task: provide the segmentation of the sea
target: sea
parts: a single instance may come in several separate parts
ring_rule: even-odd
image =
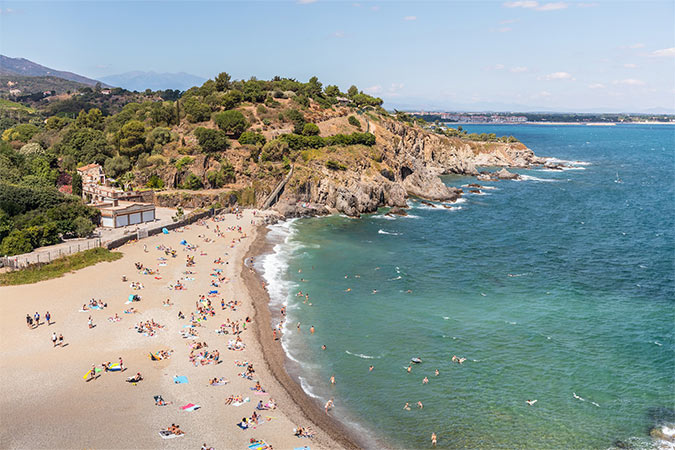
[[[280,321],[279,308],[287,306],[282,344],[288,356],[287,368],[308,394],[322,404],[333,397],[335,406],[329,413],[348,427],[361,445],[371,448],[430,448],[432,431],[438,436],[438,448],[674,448],[661,437],[675,434],[675,125],[563,126],[559,125],[464,125],[468,132],[515,136],[540,156],[552,158],[569,166],[563,172],[547,169],[517,170],[522,180],[484,183],[480,194],[469,193],[472,176],[446,176],[443,182],[466,191],[460,201],[445,205],[410,199],[407,217],[387,217],[386,208],[356,220],[338,215],[287,221],[270,227],[268,237],[274,250],[258,259],[257,267],[268,283],[275,326]]]

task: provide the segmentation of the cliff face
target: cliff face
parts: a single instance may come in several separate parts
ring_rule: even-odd
[[[445,174],[479,175],[476,166],[526,167],[544,162],[522,143],[497,143],[477,142],[443,136],[390,119],[368,120],[361,116],[362,127],[375,135],[377,144],[367,152],[357,153],[338,161],[348,168],[343,171],[328,170],[322,160],[305,162],[301,171],[297,169],[274,208],[283,215],[288,217],[336,212],[356,217],[363,213],[375,212],[381,206],[394,206],[405,207],[407,197],[413,196],[436,201],[456,201],[461,195],[461,190],[446,187],[438,176]],[[338,160],[340,155],[331,155]],[[332,122],[332,130],[337,128]]]

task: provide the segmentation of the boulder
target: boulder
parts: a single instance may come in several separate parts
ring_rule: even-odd
[[[393,207],[385,214],[388,216],[392,216],[396,215],[401,216],[407,216],[408,214],[406,210],[400,207]]]
[[[516,180],[520,178],[520,175],[513,173],[512,173],[507,170],[504,168],[494,174],[498,179],[507,180]]]

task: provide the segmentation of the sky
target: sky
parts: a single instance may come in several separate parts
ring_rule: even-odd
[[[675,1],[550,1],[528,0],[500,1],[346,1],[312,0],[274,1],[78,1],[19,2],[0,0],[0,53],[12,57],[22,57],[54,69],[70,71],[93,78],[131,71],[184,72],[210,78],[225,70],[235,79],[268,78],[278,75],[305,81],[316,75],[324,84],[337,84],[343,91],[353,84],[367,93],[383,98],[387,108],[438,110],[461,110],[613,112],[675,112]]]

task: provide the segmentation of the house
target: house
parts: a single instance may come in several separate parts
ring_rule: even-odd
[[[90,183],[104,185],[106,181],[104,172],[102,167],[98,164],[93,163],[76,169],[82,179],[83,186]]]
[[[111,95],[111,90],[109,89],[104,89],[99,92],[103,95]]]
[[[111,203],[95,205],[101,212],[101,224],[103,227],[116,228],[143,223],[152,222],[155,220],[155,206],[152,204],[147,204],[128,202],[118,202],[116,201]]]

